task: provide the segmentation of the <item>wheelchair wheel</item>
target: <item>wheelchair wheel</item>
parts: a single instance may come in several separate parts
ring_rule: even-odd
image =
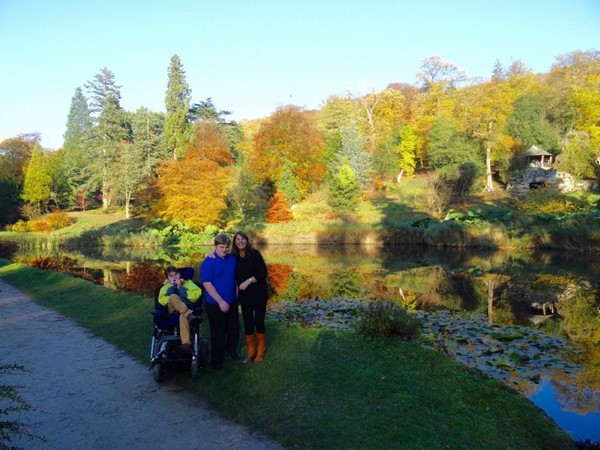
[[[191,363],[191,377],[194,378],[198,378],[201,374],[202,366],[201,368],[200,362],[198,359],[194,359]]]
[[[154,380],[159,383],[165,381],[166,377],[166,366],[165,368],[163,364],[155,364],[152,369]]]

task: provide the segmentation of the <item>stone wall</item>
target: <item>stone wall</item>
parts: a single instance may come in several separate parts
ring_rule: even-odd
[[[509,180],[507,187],[507,191],[513,196],[518,198],[522,197],[534,186],[553,185],[558,187],[561,191],[566,193],[571,192],[577,189],[583,189],[579,186],[580,182],[576,184],[573,175],[565,172],[559,172],[554,169],[538,168],[529,167],[520,175]]]

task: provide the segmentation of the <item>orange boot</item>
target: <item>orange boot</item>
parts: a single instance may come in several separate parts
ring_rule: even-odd
[[[256,355],[256,338],[255,334],[251,334],[253,335],[246,335],[247,355],[243,362],[245,364],[246,364],[254,359]]]
[[[254,361],[259,362],[263,360],[265,355],[266,349],[266,333],[258,333],[256,334],[257,338],[257,353],[256,357]]]

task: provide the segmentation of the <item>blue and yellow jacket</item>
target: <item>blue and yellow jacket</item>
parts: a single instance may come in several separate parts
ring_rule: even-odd
[[[182,280],[183,282],[179,290],[168,283],[162,286],[159,292],[158,299],[160,305],[167,306],[170,295],[177,294],[180,298],[183,301],[187,304],[196,303],[200,297],[202,292],[200,287],[195,284],[192,280]]]

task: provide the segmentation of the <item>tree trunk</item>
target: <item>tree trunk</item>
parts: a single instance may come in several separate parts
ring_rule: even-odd
[[[493,183],[492,176],[491,161],[492,157],[491,152],[491,142],[492,122],[489,122],[488,127],[488,138],[486,142],[486,189],[489,193],[493,191]]]
[[[493,309],[494,293],[494,289],[495,283],[492,279],[492,281],[486,281],[487,288],[488,306],[488,320],[489,324],[493,324]]]

